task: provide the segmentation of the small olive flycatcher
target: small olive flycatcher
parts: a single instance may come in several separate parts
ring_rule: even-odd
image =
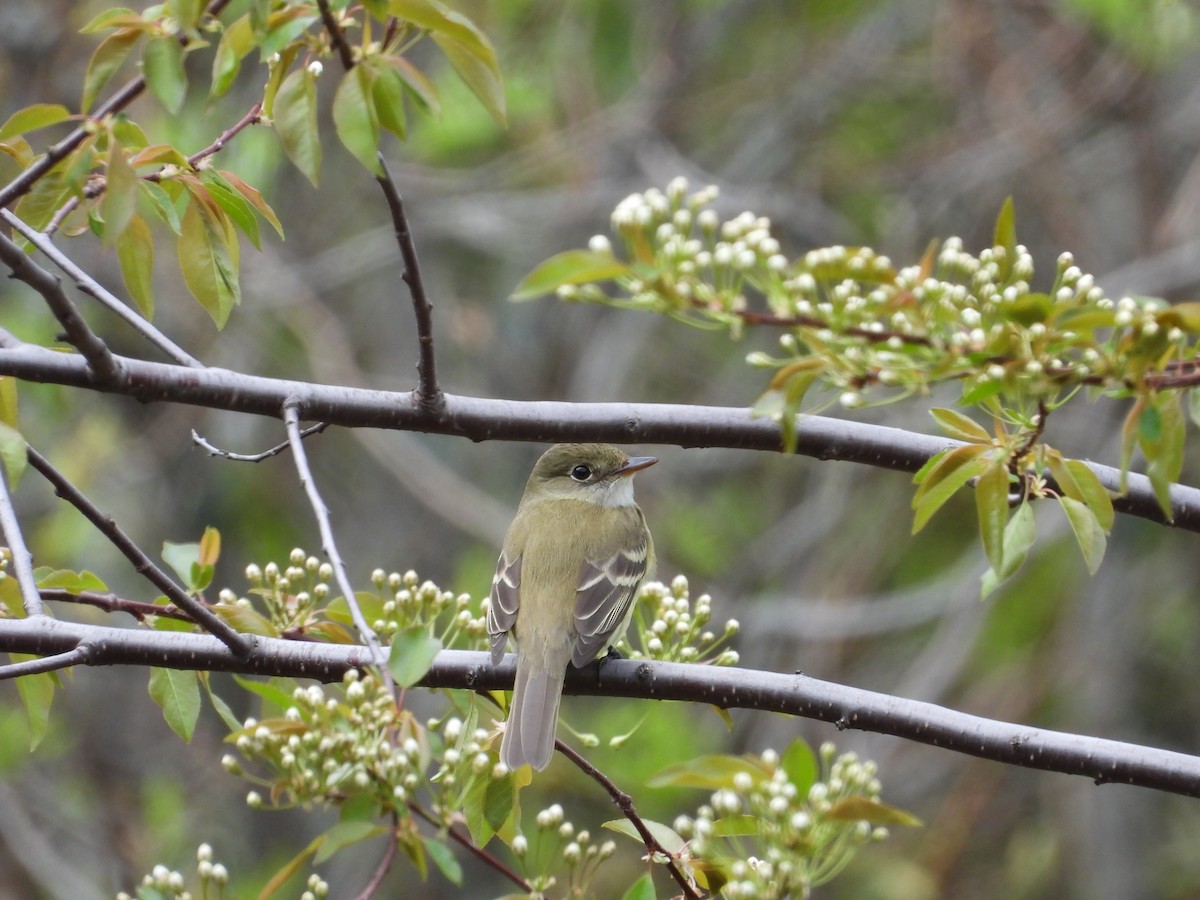
[[[549,449],[536,463],[505,540],[492,584],[488,619],[493,665],[501,661],[510,633],[517,645],[517,670],[510,710],[501,745],[501,759],[511,771],[527,763],[540,771],[547,766],[553,753],[560,700],[568,660],[578,669],[592,661],[622,637],[639,583],[653,572],[655,558],[653,543],[643,515],[634,498],[632,475],[658,462],[655,457],[630,457],[615,446],[604,444],[558,444]]]

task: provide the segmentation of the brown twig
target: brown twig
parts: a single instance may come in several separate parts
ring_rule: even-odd
[[[121,598],[112,593],[105,594],[91,591],[72,591],[62,588],[42,588],[39,593],[44,601],[67,602],[90,606],[109,612],[123,612],[132,615],[140,622],[144,622],[147,616],[156,616],[194,623],[194,618],[189,614],[175,607]]]
[[[519,874],[482,848],[478,847],[469,837],[462,834],[455,828],[451,826],[445,826],[430,815],[414,802],[410,801],[407,806],[412,813],[439,830],[443,828],[451,839],[458,843],[479,860],[511,881],[525,892],[531,892],[533,889],[531,884]]]
[[[60,472],[33,448],[29,447],[26,452],[30,465],[52,484],[57,495],[79,510],[133,565],[136,571],[148,580],[178,607],[188,612],[194,621],[222,642],[236,655],[243,658],[250,655],[254,647],[253,637],[239,633],[200,601],[190,596],[167,576],[115,522],[113,518],[99,509]]]
[[[221,151],[231,139],[246,128],[261,122],[262,102],[255,102],[244,116],[218,136],[211,144],[188,157],[188,162],[194,169],[204,159]]]
[[[434,413],[443,407],[444,397],[437,381],[432,318],[432,306],[425,292],[414,242],[408,222],[402,198],[381,152],[377,157],[383,172],[378,179],[388,204],[405,269],[402,277],[409,289],[415,316],[419,351],[417,400],[422,409]]]
[[[637,813],[631,796],[621,790],[605,775],[585,758],[563,741],[556,740],[555,747],[585,773],[603,787],[621,811],[637,831],[651,856],[658,854],[666,860],[665,864],[672,877],[680,887],[684,896],[690,900],[700,900],[700,895],[677,866],[674,857],[653,835],[646,824]]]
[[[210,455],[234,461],[256,463],[275,456],[288,449],[290,443],[286,441],[255,454],[240,454],[217,447],[208,441],[193,428],[191,434],[194,443],[206,450]],[[320,422],[303,430],[300,435],[302,439],[325,430],[329,426],[329,422]]]
[[[330,36],[331,42],[337,51],[344,70],[348,72],[354,67],[355,63],[352,50],[347,41],[343,30],[333,16],[327,0],[318,0],[317,4],[319,9],[323,25]]]
[[[394,812],[392,818],[392,826],[384,853],[367,883],[361,892],[356,896],[355,900],[370,900],[381,886],[395,859],[398,847],[398,843],[395,833],[398,818]]]

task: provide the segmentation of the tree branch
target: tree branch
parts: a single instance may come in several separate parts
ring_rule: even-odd
[[[447,394],[439,411],[423,409],[416,392],[388,392],[252,376],[214,367],[199,370],[120,357],[121,377],[105,383],[92,377],[84,359],[23,343],[0,328],[0,373],[31,381],[79,387],[134,397],[144,402],[172,402],[277,418],[289,398],[298,405],[300,417],[348,427],[373,427],[462,436],[475,441],[496,440],[548,442],[576,440],[671,444],[686,447],[718,447],[780,452],[780,428],[772,421],[751,416],[750,409],[649,403],[577,403],[546,401],[525,402]],[[796,453],[824,460],[841,460],[914,473],[934,454],[961,444],[951,439],[852,421],[810,415],[800,421]],[[1127,493],[1114,497],[1114,507],[1122,513],[1200,533],[1200,489],[1177,484],[1170,487],[1172,519],[1162,514],[1147,476],[1130,472]],[[1088,462],[1106,490],[1118,494],[1121,476],[1116,468]]]
[[[57,495],[75,507],[132,563],[135,569],[161,591],[178,607],[184,610],[200,625],[216,637],[240,658],[249,655],[254,647],[254,638],[238,632],[201,602],[189,595],[177,585],[117,525],[111,516],[100,510],[61,473],[33,448],[29,447],[26,452],[30,464],[54,486]]]
[[[344,32],[332,14],[327,0],[316,0],[323,25],[330,37],[331,42],[337,51],[344,70],[348,72],[355,66],[352,50],[346,40]]]
[[[223,458],[231,461],[256,463],[275,456],[288,449],[290,443],[286,441],[254,454],[245,454],[237,453],[215,446],[193,429],[191,435],[194,443],[207,451],[209,455]],[[329,423],[321,422],[302,430],[301,439],[322,432],[327,428]]]
[[[53,314],[63,327],[66,340],[80,352],[100,380],[110,380],[119,376],[119,366],[115,357],[104,342],[92,331],[66,294],[59,279],[37,264],[6,236],[0,233],[0,258],[10,269],[15,277],[24,282],[43,297]]]
[[[364,617],[337,547],[328,510],[317,487],[307,460],[296,404],[289,400],[284,403],[283,417],[299,479],[305,490],[317,521],[323,548],[333,569],[336,582],[342,591],[356,628],[370,651],[373,663],[379,667],[381,675],[389,691],[394,692],[394,685],[385,654],[374,631]]]
[[[17,231],[65,274],[72,279],[79,290],[99,301],[103,306],[123,320],[177,363],[188,367],[203,367],[201,363],[177,345],[151,323],[106,289],[76,264],[44,234],[33,228],[7,209],[0,209],[0,217]]]
[[[610,797],[637,831],[651,858],[655,854],[661,855],[671,876],[681,888],[682,895],[690,900],[700,900],[700,896],[677,866],[671,853],[657,840],[636,810],[632,797],[617,787],[615,783],[585,758],[562,740],[556,740],[555,747],[587,775],[603,787]]]
[[[565,693],[707,703],[724,708],[744,708],[812,718],[846,728],[891,735],[977,757],[1013,765],[1086,777],[1098,783],[1122,783],[1200,798],[1200,757],[1119,741],[1024,726],[971,715],[932,704],[818,680],[800,673],[788,674],[691,664],[611,659],[605,662],[602,682],[593,668],[567,669]],[[340,681],[347,670],[373,665],[367,647],[259,638],[253,655],[241,659],[212,635],[104,627],[49,619],[0,619],[0,650],[46,656],[70,652],[86,641],[91,649],[83,663],[90,665],[151,665],[185,669],[310,678],[326,682]],[[512,689],[516,659],[510,653],[499,666],[493,666],[486,651],[441,651],[419,686],[482,691]],[[10,677],[9,667],[1,667],[0,678]]]
[[[42,616],[45,611],[34,577],[32,563],[32,556],[24,540],[12,501],[8,480],[7,468],[0,465],[0,529],[8,546],[9,552],[20,591],[26,616]]]
[[[432,306],[425,292],[414,241],[409,226],[402,198],[381,152],[377,157],[384,174],[378,178],[389,207],[397,240],[405,268],[403,278],[409,289],[414,310],[419,348],[418,372],[419,376],[417,395],[421,406],[431,412],[436,412],[441,408],[444,398],[437,381],[433,334]]]

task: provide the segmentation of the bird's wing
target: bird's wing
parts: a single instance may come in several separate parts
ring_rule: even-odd
[[[574,618],[577,635],[572,652],[572,664],[580,668],[593,660],[611,640],[618,638],[639,584],[646,575],[651,551],[647,533],[640,542],[634,546],[619,549],[606,559],[584,562],[576,595]]]
[[[498,664],[504,653],[508,634],[515,623],[519,604],[519,590],[521,575],[521,556],[509,559],[506,553],[502,552],[498,560],[490,593],[490,602],[487,620],[488,631],[491,638],[491,651],[493,664]]]

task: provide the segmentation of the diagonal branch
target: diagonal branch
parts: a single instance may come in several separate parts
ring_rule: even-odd
[[[331,42],[338,52],[339,58],[344,70],[348,71],[354,67],[355,63],[352,50],[346,39],[344,31],[332,14],[328,0],[316,0],[323,25],[330,37]]]
[[[389,691],[393,691],[394,687],[386,656],[375,633],[364,617],[347,574],[345,564],[336,545],[328,510],[321,496],[311,472],[303,445],[303,438],[299,424],[299,414],[296,402],[288,401],[284,403],[283,417],[299,479],[305,490],[317,521],[323,548],[333,568],[336,581],[342,591],[356,628],[370,652],[373,663],[378,666]]]
[[[9,267],[16,278],[24,282],[41,295],[63,327],[66,340],[81,353],[98,378],[103,381],[113,380],[119,376],[119,363],[107,346],[91,329],[79,314],[75,306],[66,295],[58,278],[34,262],[7,236],[0,234],[0,259]]]
[[[607,659],[602,684],[591,667],[567,670],[565,692],[571,694],[695,702],[814,718],[834,726],[892,735],[943,749],[1013,765],[1086,777],[1096,782],[1129,784],[1191,797],[1200,797],[1200,757],[1126,742],[1025,726],[976,716],[932,704],[823,681],[803,675],[679,663]],[[88,642],[87,665],[154,665],[183,669],[313,678],[326,682],[340,681],[347,670],[373,664],[366,647],[259,638],[254,655],[242,659],[211,635],[104,627],[51,619],[0,619],[0,650],[48,656],[68,652]],[[498,666],[492,666],[488,651],[441,651],[418,686],[483,691],[512,689],[516,660],[511,654]],[[11,676],[11,667],[0,666],[0,680]]]
[[[384,174],[378,178],[389,207],[397,240],[405,268],[403,278],[409,289],[414,309],[419,349],[417,398],[421,406],[431,412],[439,410],[443,402],[443,395],[437,382],[433,334],[432,307],[425,292],[414,241],[409,226],[402,198],[381,152],[377,157]]]
[[[33,228],[7,209],[0,209],[0,217],[17,231],[65,274],[73,280],[79,290],[91,296],[123,320],[177,363],[188,367],[203,367],[201,363],[177,345],[151,323],[120,300],[74,262],[44,234]]]
[[[198,370],[118,356],[123,375],[114,381],[97,382],[82,359],[23,343],[0,327],[0,374],[130,396],[146,402],[173,402],[276,418],[289,398],[301,404],[307,417],[346,427],[371,427],[463,436],[475,441],[498,440],[547,442],[578,441],[673,444],[684,447],[718,447],[780,452],[781,438],[778,425],[743,408],[651,403],[579,403],[544,401],[526,402],[446,394],[438,411],[423,408],[415,392],[397,393],[252,376],[212,367]],[[900,471],[915,472],[935,454],[962,442],[890,427],[813,415],[799,421],[796,453],[818,459],[847,461]],[[1114,507],[1122,513],[1200,533],[1200,489],[1178,484],[1170,486],[1172,518],[1163,515],[1147,476],[1130,472],[1126,493],[1120,494],[1120,470],[1088,461],[1104,487],[1115,496]]]
[[[635,828],[651,857],[657,854],[663,857],[669,873],[680,887],[683,896],[689,900],[700,900],[700,896],[679,869],[672,855],[654,836],[645,822],[637,812],[632,797],[627,793],[618,788],[616,784],[584,757],[563,741],[556,740],[555,745],[558,752],[562,753],[587,775],[603,787],[613,801]]]
[[[238,632],[200,601],[192,597],[179,587],[117,525],[111,516],[100,510],[61,473],[33,448],[29,446],[27,453],[30,464],[54,486],[57,495],[75,507],[132,563],[135,569],[168,597],[176,606],[185,611],[202,627],[211,633],[239,657],[245,657],[253,651],[255,638]]]
[[[7,544],[22,598],[24,610],[27,616],[39,616],[44,614],[45,610],[34,578],[31,554],[26,544],[12,502],[7,467],[0,465],[0,529]]]

